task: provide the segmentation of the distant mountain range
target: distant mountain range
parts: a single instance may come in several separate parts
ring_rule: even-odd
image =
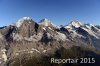
[[[0,66],[4,66],[8,64],[8,66],[11,66],[10,63],[13,62],[12,59],[24,54],[37,55],[46,55],[46,56],[51,54],[55,54],[55,52],[63,47],[63,48],[68,49],[74,46],[84,47],[87,48],[96,53],[97,53],[99,52],[96,52],[100,50],[100,26],[96,25],[88,24],[83,24],[79,21],[75,20],[71,21],[71,23],[67,25],[63,26],[58,26],[54,25],[51,21],[45,18],[45,19],[40,20],[40,22],[38,23],[34,21],[29,17],[24,17],[20,19],[17,22],[12,25],[6,26],[0,28],[0,64],[1,64]]]

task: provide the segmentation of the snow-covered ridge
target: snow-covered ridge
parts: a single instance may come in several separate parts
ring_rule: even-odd
[[[77,28],[83,25],[82,24],[82,23],[76,20],[73,20],[71,24],[73,24],[71,25]]]
[[[99,39],[100,37],[97,36],[100,35],[100,29],[98,29],[95,25],[91,24],[83,24],[79,21],[75,20],[74,19],[71,23],[65,26],[65,29],[68,29],[69,32],[73,32],[75,33],[71,36],[75,35],[73,36],[79,36],[82,34],[78,34],[76,31],[79,29],[77,28],[82,28],[84,30],[89,33],[89,35],[93,36],[97,39]],[[83,37],[85,36],[80,36],[82,37]]]
[[[66,28],[71,29],[74,27],[77,28],[82,26],[83,24],[80,22],[76,20],[75,20],[71,21],[72,22],[68,25],[64,27]]]
[[[29,17],[24,17],[20,19],[16,22],[16,26],[19,27],[23,24],[24,20],[33,20]]]

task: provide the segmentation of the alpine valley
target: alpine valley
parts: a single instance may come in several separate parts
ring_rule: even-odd
[[[0,66],[90,66],[88,65],[95,66],[99,66],[100,62],[100,26],[98,25],[86,24],[82,24],[80,21],[76,20],[71,21],[70,24],[63,26],[58,26],[54,25],[51,21],[45,18],[45,19],[40,20],[40,22],[36,22],[34,21],[29,17],[24,17],[20,19],[15,23],[13,24],[8,26],[0,27]],[[51,63],[51,58],[65,59],[70,58],[74,59],[87,58],[87,61],[85,61],[82,63],[80,63],[81,60],[78,61],[78,63],[63,63],[59,64],[55,63]],[[92,63],[92,58],[96,59],[94,63]]]

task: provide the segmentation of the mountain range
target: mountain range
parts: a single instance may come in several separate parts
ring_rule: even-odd
[[[22,55],[28,54],[31,55],[36,56],[40,55],[44,55],[46,56],[55,54],[55,52],[62,48],[62,47],[66,49],[72,48],[74,46],[80,47],[84,47],[89,49],[95,53],[100,55],[99,53],[100,47],[100,26],[98,25],[86,24],[82,24],[80,21],[76,20],[71,21],[68,25],[63,26],[59,26],[55,25],[49,20],[45,18],[45,19],[40,20],[40,22],[36,22],[34,21],[29,17],[24,17],[20,19],[15,23],[13,24],[8,26],[0,27],[0,66],[13,66],[15,65],[10,65],[14,63],[13,59]],[[99,57],[100,59],[100,56]]]

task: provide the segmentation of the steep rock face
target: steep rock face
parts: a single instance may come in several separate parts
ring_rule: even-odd
[[[37,33],[38,29],[38,24],[34,22],[30,22],[30,24],[26,19],[25,21],[19,29],[18,27],[18,33],[22,35],[24,37],[28,37],[32,36],[32,35]]]
[[[24,41],[22,40],[31,41],[39,41],[41,38],[43,30],[41,30],[41,26],[40,26],[30,18],[28,17],[24,17],[19,20],[18,21],[15,26],[16,27],[16,31],[12,33],[13,37],[13,40],[16,41]]]
[[[29,19],[23,19],[23,18],[18,21],[22,22],[21,26],[17,29],[18,33],[19,34],[23,36],[24,37],[29,37],[35,34],[37,34],[38,29],[39,25],[31,19],[27,18]]]
[[[2,33],[4,40],[5,38],[5,41],[9,42],[13,41],[12,33],[16,31],[16,26],[9,25],[11,26],[7,26],[1,29],[0,30],[1,35]]]

